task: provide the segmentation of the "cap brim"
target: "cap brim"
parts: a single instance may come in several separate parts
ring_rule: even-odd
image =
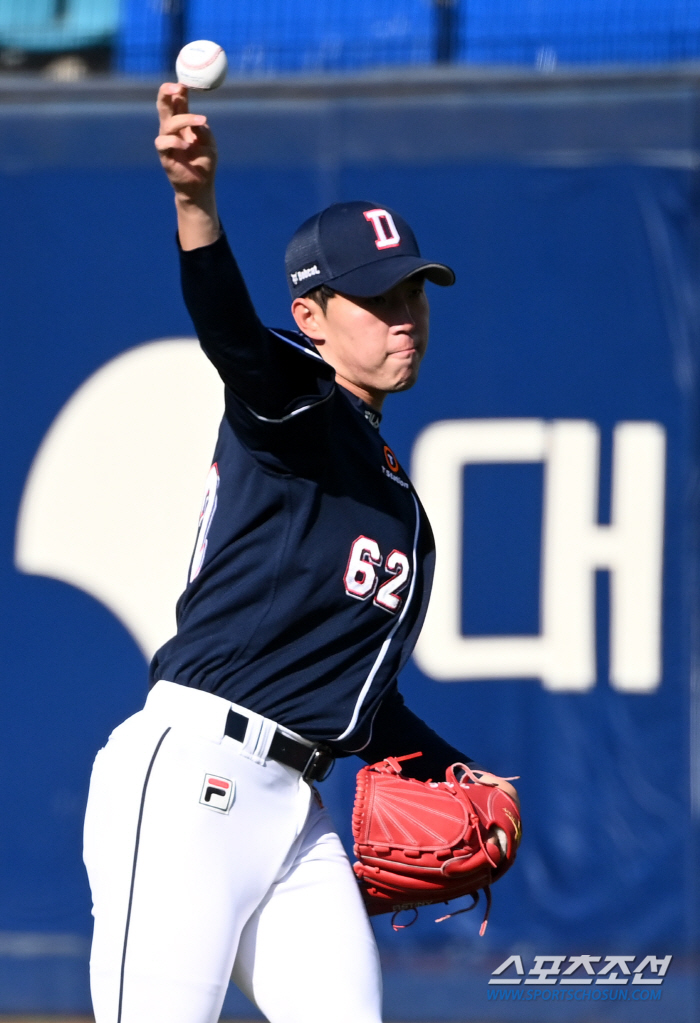
[[[455,274],[447,265],[426,260],[419,256],[398,255],[391,258],[380,259],[342,275],[326,280],[326,284],[332,289],[354,297],[371,297],[388,291],[404,279],[421,271],[429,281],[441,286],[452,286],[455,282]]]

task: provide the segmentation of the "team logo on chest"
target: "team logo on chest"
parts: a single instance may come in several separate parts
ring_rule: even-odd
[[[235,785],[233,781],[215,774],[205,773],[199,803],[217,812],[227,814],[232,804],[235,789]]]
[[[409,485],[399,474],[400,470],[400,466],[396,457],[392,450],[386,444],[383,449],[386,465],[381,466],[382,473],[396,483],[405,489],[409,489]]]
[[[400,468],[398,461],[392,450],[386,445],[384,447],[384,454],[387,465],[392,472],[397,473]]]
[[[402,592],[409,583],[411,574],[411,565],[407,555],[395,549],[384,560],[377,542],[361,534],[352,544],[343,582],[347,595],[355,599],[364,601],[372,598],[375,605],[392,614],[396,613],[403,604]],[[389,578],[380,584],[378,570],[383,567]]]

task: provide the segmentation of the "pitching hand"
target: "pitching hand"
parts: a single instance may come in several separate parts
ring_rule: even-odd
[[[520,801],[516,790],[509,780],[485,771],[475,770],[474,774],[481,782],[499,787],[510,796],[518,807],[520,807]]]
[[[189,112],[187,88],[182,84],[166,83],[160,87],[157,100],[157,106],[160,122],[159,133],[155,143],[162,165],[176,193],[195,200],[213,190],[217,156],[214,137],[207,123],[206,116]]]

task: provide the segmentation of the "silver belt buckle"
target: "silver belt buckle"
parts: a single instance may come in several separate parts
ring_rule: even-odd
[[[306,781],[323,781],[328,777],[334,765],[335,761],[330,751],[320,747],[314,747],[310,755],[302,774],[302,779]],[[315,773],[316,768],[321,768],[321,773],[317,775]],[[328,761],[324,770],[323,765],[326,760]]]

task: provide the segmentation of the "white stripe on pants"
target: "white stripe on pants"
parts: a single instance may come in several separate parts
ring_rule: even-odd
[[[297,771],[265,758],[273,730],[265,719],[253,714],[244,745],[223,734],[229,703],[213,695],[160,681],[151,693],[144,709],[116,729],[94,763],[85,826],[85,859],[93,896],[95,927],[91,959],[91,984],[96,1023],[217,1023],[230,974],[272,1023],[380,1023],[381,984],[376,944],[347,858],[329,818]],[[234,783],[234,799],[227,814],[199,802],[206,774],[217,775]]]

